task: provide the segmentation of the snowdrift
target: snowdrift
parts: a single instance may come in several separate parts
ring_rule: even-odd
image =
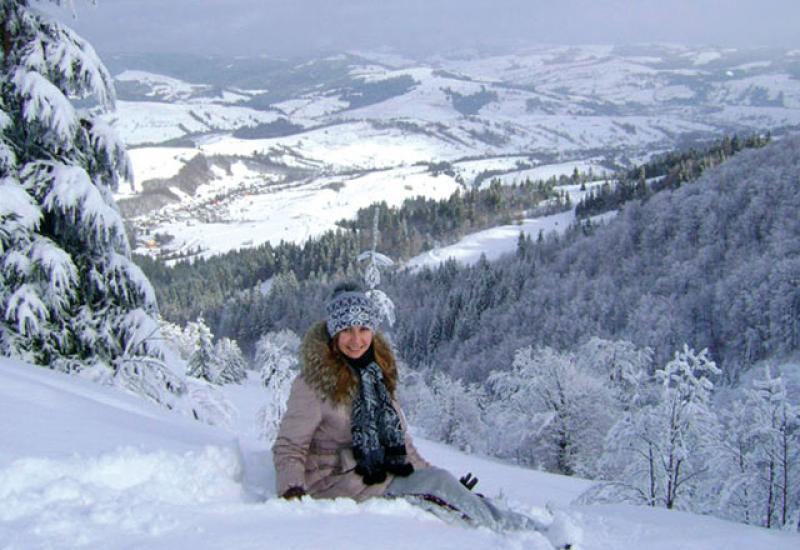
[[[130,548],[169,549],[179,547],[198,549],[289,547],[294,548],[400,549],[549,548],[547,541],[537,533],[500,534],[447,523],[403,501],[375,500],[359,504],[349,500],[286,502],[274,497],[272,466],[266,446],[247,433],[231,434],[196,422],[109,387],[8,359],[0,359],[0,546],[5,549]],[[480,490],[518,509],[546,519],[548,503],[566,511],[582,530],[584,549],[610,549],[631,547],[701,549],[799,548],[800,535],[765,530],[690,514],[617,505],[571,507],[569,503],[589,485],[586,481],[531,471],[472,456],[417,438],[426,458],[457,473],[472,471],[481,478]],[[234,400],[245,392],[238,386],[230,393]],[[247,410],[247,399],[239,400]]]

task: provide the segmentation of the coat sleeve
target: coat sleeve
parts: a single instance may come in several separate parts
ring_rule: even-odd
[[[431,464],[424,459],[419,453],[414,444],[408,429],[408,425],[404,414],[398,402],[395,400],[394,405],[400,419],[404,434],[406,450],[406,454],[410,463],[414,466],[415,469],[423,469],[431,467]]]
[[[288,488],[298,486],[307,489],[305,482],[305,465],[312,439],[322,419],[321,406],[321,400],[309,386],[302,377],[298,376],[293,382],[287,404],[287,409],[281,421],[278,434],[272,448],[274,465],[276,470],[276,487],[278,496],[283,495]]]

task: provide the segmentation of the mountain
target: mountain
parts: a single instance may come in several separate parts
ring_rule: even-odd
[[[254,409],[265,394],[258,382],[223,387],[240,416],[232,432],[210,427],[105,385],[4,358],[0,362],[0,416],[15,421],[1,423],[0,435],[0,535],[4,548],[24,549],[45,548],[133,548],[170,549],[182,546],[205,550],[235,547],[242,550],[279,546],[298,548],[372,548],[378,540],[382,548],[516,548],[547,549],[546,541],[536,533],[496,533],[449,524],[403,501],[373,500],[358,504],[349,500],[288,502],[275,498],[273,470],[267,445],[253,437]],[[583,480],[541,473],[459,453],[445,446],[419,439],[420,449],[430,461],[456,472],[473,471],[480,477],[480,488],[490,497],[501,495],[508,505],[549,521],[548,501],[570,522],[572,533],[583,533],[579,549],[591,550],[645,547],[655,549],[796,549],[800,534],[751,527],[687,513],[620,505],[575,505],[569,503],[589,485]]]
[[[386,199],[391,205],[418,194],[440,198],[463,186],[488,183],[490,176],[510,181],[580,170],[598,175],[619,169],[663,151],[692,146],[724,135],[771,132],[777,136],[800,127],[800,52],[770,49],[721,49],[657,45],[632,47],[544,47],[506,55],[481,56],[474,53],[418,59],[363,52],[309,60],[243,59],[123,56],[106,60],[116,77],[119,100],[112,122],[131,150],[138,187],[124,186],[116,196],[137,237],[140,251],[179,253],[200,251],[216,253],[269,241],[301,241],[334,227],[334,222],[375,200]]]

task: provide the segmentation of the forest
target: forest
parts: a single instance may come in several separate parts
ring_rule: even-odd
[[[401,398],[411,421],[424,435],[470,452],[495,456],[529,466],[598,481],[582,498],[586,502],[627,502],[706,513],[773,528],[796,528],[800,519],[800,383],[795,372],[800,333],[800,221],[795,214],[800,204],[800,138],[786,138],[761,148],[742,151],[695,180],[623,203],[617,216],[603,226],[582,221],[563,236],[545,235],[538,239],[520,238],[515,254],[493,263],[483,260],[468,268],[450,261],[433,270],[385,272],[380,288],[394,301],[397,323],[385,328],[404,364]],[[294,368],[298,336],[321,312],[330,284],[298,279],[290,274],[277,276],[269,293],[243,294],[225,313],[218,336],[235,332],[242,341],[253,340],[256,369],[277,395],[285,395]],[[276,341],[292,342],[276,353]]]

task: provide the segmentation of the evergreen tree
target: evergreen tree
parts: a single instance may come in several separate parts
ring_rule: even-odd
[[[111,77],[88,43],[64,26],[32,8],[28,0],[4,0],[0,5],[0,192],[4,199],[0,211],[0,312],[0,353],[67,371],[77,370],[89,364],[109,367],[122,384],[161,401],[163,386],[181,392],[181,385],[159,363],[162,353],[157,342],[156,305],[153,290],[140,269],[131,262],[124,226],[112,196],[121,178],[133,179],[126,151],[111,129],[98,118],[98,112],[113,109],[115,99]],[[79,99],[100,109],[78,108],[71,100]]]
[[[197,338],[194,352],[191,355],[188,362],[186,375],[213,383],[218,383],[218,376],[220,368],[219,362],[217,358],[212,340],[212,335],[210,330],[201,317],[195,324],[197,332]]]
[[[220,369],[216,380],[221,384],[235,383],[239,384],[246,379],[246,363],[238,344],[234,341],[228,338],[221,338],[217,343],[214,349],[214,353],[218,360]]]

